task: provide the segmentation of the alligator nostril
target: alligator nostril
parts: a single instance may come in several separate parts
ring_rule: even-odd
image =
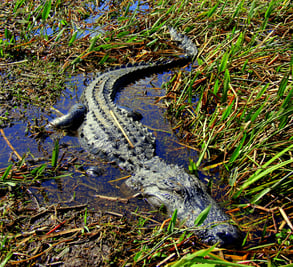
[[[221,247],[230,248],[237,248],[241,247],[241,246],[243,239],[241,232],[237,230],[235,231],[227,232],[223,232],[217,233],[218,236],[221,240],[222,241],[220,245]]]

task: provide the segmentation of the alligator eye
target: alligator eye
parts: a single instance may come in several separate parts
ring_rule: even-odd
[[[174,189],[174,191],[180,195],[184,196],[185,194],[184,195],[185,191],[183,188],[182,188],[178,186],[177,185]]]

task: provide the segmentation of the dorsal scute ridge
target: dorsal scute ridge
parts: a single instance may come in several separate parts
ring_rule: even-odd
[[[122,69],[125,69],[135,67],[145,66],[150,65],[144,61],[140,61],[142,62],[129,63],[131,62],[124,64],[120,65],[109,68],[103,72],[99,72],[96,76],[97,77],[103,74],[107,73],[111,71]]]

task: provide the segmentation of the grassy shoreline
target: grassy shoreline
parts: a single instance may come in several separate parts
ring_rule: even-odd
[[[141,61],[152,61],[177,55],[165,26],[171,25],[192,38],[199,48],[199,55],[191,71],[176,70],[166,86],[166,96],[160,101],[167,105],[167,116],[173,124],[174,133],[186,144],[200,150],[199,161],[190,163],[190,171],[208,170],[216,167],[220,170],[227,193],[223,198],[229,212],[246,235],[243,249],[239,251],[223,251],[198,245],[192,248],[191,242],[186,242],[185,248],[172,254],[168,249],[173,244],[175,248],[188,236],[188,232],[167,238],[162,236],[163,230],[145,234],[148,239],[132,244],[133,255],[126,255],[132,263],[140,260],[137,265],[161,263],[186,264],[180,266],[191,266],[192,262],[200,262],[215,266],[219,264],[231,267],[231,261],[256,266],[274,266],[292,264],[290,257],[293,249],[293,228],[291,219],[293,215],[293,80],[293,39],[293,7],[290,1],[273,0],[269,2],[261,0],[249,1],[151,1],[132,2],[124,1],[110,1],[98,8],[95,1],[44,1],[3,1],[0,6],[1,12],[0,23],[8,22],[0,31],[0,41],[1,101],[14,106],[29,103],[37,106],[46,100],[50,109],[62,91],[62,85],[70,73],[100,71],[112,66]],[[14,235],[2,236],[7,229],[4,219],[8,209],[3,208],[1,220],[2,247],[0,261],[3,266],[16,264],[18,242]],[[1,111],[1,128],[7,126],[7,122],[14,119]],[[210,181],[212,189],[216,191],[217,185]],[[116,254],[112,261],[122,262]],[[137,228],[144,233],[145,229],[142,225]],[[162,244],[155,251],[156,243]],[[19,79],[20,72],[26,74]],[[4,199],[0,207],[6,206]],[[22,236],[21,244],[27,237]],[[169,261],[163,262],[171,255]],[[34,259],[26,261],[33,263]]]

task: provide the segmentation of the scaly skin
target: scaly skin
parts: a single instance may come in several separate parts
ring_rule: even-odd
[[[174,61],[158,62],[151,64],[142,64],[114,69],[100,75],[84,90],[82,97],[83,107],[79,104],[73,107],[70,113],[50,123],[57,128],[65,128],[68,123],[71,128],[74,120],[78,121],[74,128],[79,127],[78,131],[80,143],[91,153],[115,162],[122,168],[127,170],[134,175],[125,182],[129,187],[142,193],[149,203],[157,207],[164,206],[170,215],[177,208],[177,216],[180,220],[184,220],[187,226],[192,227],[197,216],[211,204],[211,209],[203,225],[204,229],[197,231],[198,236],[205,242],[209,244],[219,243],[220,246],[235,246],[241,239],[238,228],[229,222],[229,218],[206,191],[204,187],[196,177],[185,172],[183,168],[176,165],[166,163],[155,155],[155,139],[149,131],[140,123],[127,116],[127,111],[119,108],[113,102],[116,93],[121,90],[125,85],[148,75],[175,67],[184,65],[192,59],[197,53],[197,48],[187,37],[179,34],[171,27],[170,34],[187,53],[186,57],[178,59]],[[85,117],[79,128],[80,117]]]

